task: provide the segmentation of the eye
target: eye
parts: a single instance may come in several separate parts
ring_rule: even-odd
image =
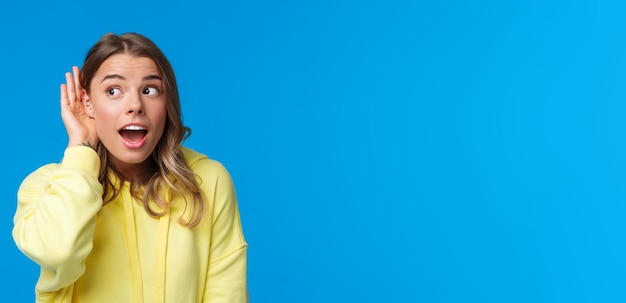
[[[148,95],[156,95],[160,92],[159,91],[157,88],[153,87],[147,87],[143,89],[143,94]]]
[[[107,90],[107,94],[113,96],[118,96],[122,94],[121,90],[118,88],[108,88]]]

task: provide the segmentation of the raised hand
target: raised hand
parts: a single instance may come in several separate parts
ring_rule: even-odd
[[[94,119],[85,112],[85,108],[82,97],[82,89],[79,80],[80,72],[78,66],[73,66],[72,69],[73,74],[69,72],[65,73],[66,84],[60,84],[60,90],[61,116],[67,131],[69,139],[68,147],[82,145],[86,145],[95,148],[99,141],[96,131]]]

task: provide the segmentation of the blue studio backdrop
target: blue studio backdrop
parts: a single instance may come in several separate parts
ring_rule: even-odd
[[[60,117],[58,87],[73,64],[80,66],[89,47],[105,33],[139,32],[151,38],[167,54],[177,75],[185,122],[194,132],[185,144],[221,161],[231,172],[236,186],[245,235],[249,245],[248,287],[253,302],[626,302],[626,118],[626,4],[622,1],[329,1],[109,1],[91,2],[4,1],[0,5],[0,72],[3,138],[0,159],[4,160],[0,215],[0,290],[7,302],[33,302],[38,267],[18,251],[10,235],[20,181],[39,166],[60,161],[68,139]]]

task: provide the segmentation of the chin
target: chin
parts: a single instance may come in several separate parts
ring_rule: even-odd
[[[114,163],[125,165],[139,165],[143,163],[147,160],[151,158],[152,152],[155,149],[145,150],[141,149],[135,150],[128,150],[127,148],[123,148],[115,150],[107,148],[110,159]]]
[[[116,157],[118,160],[124,163],[129,164],[141,164],[145,162],[145,161],[149,159],[152,153],[139,152],[135,152],[127,153],[129,152],[125,152],[120,155],[120,157]]]

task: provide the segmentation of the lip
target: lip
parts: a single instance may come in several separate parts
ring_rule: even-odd
[[[118,134],[122,140],[122,141],[126,147],[133,149],[137,149],[143,147],[148,137],[149,131],[146,125],[139,123],[129,123],[120,128],[118,131]],[[119,133],[120,131],[129,126],[137,126],[142,128],[147,131],[146,132],[142,139],[134,142],[128,140],[123,136]]]
[[[139,123],[130,123],[126,124],[121,127],[120,127],[118,131],[130,126],[138,126],[142,128],[147,130],[148,128],[145,124]]]

